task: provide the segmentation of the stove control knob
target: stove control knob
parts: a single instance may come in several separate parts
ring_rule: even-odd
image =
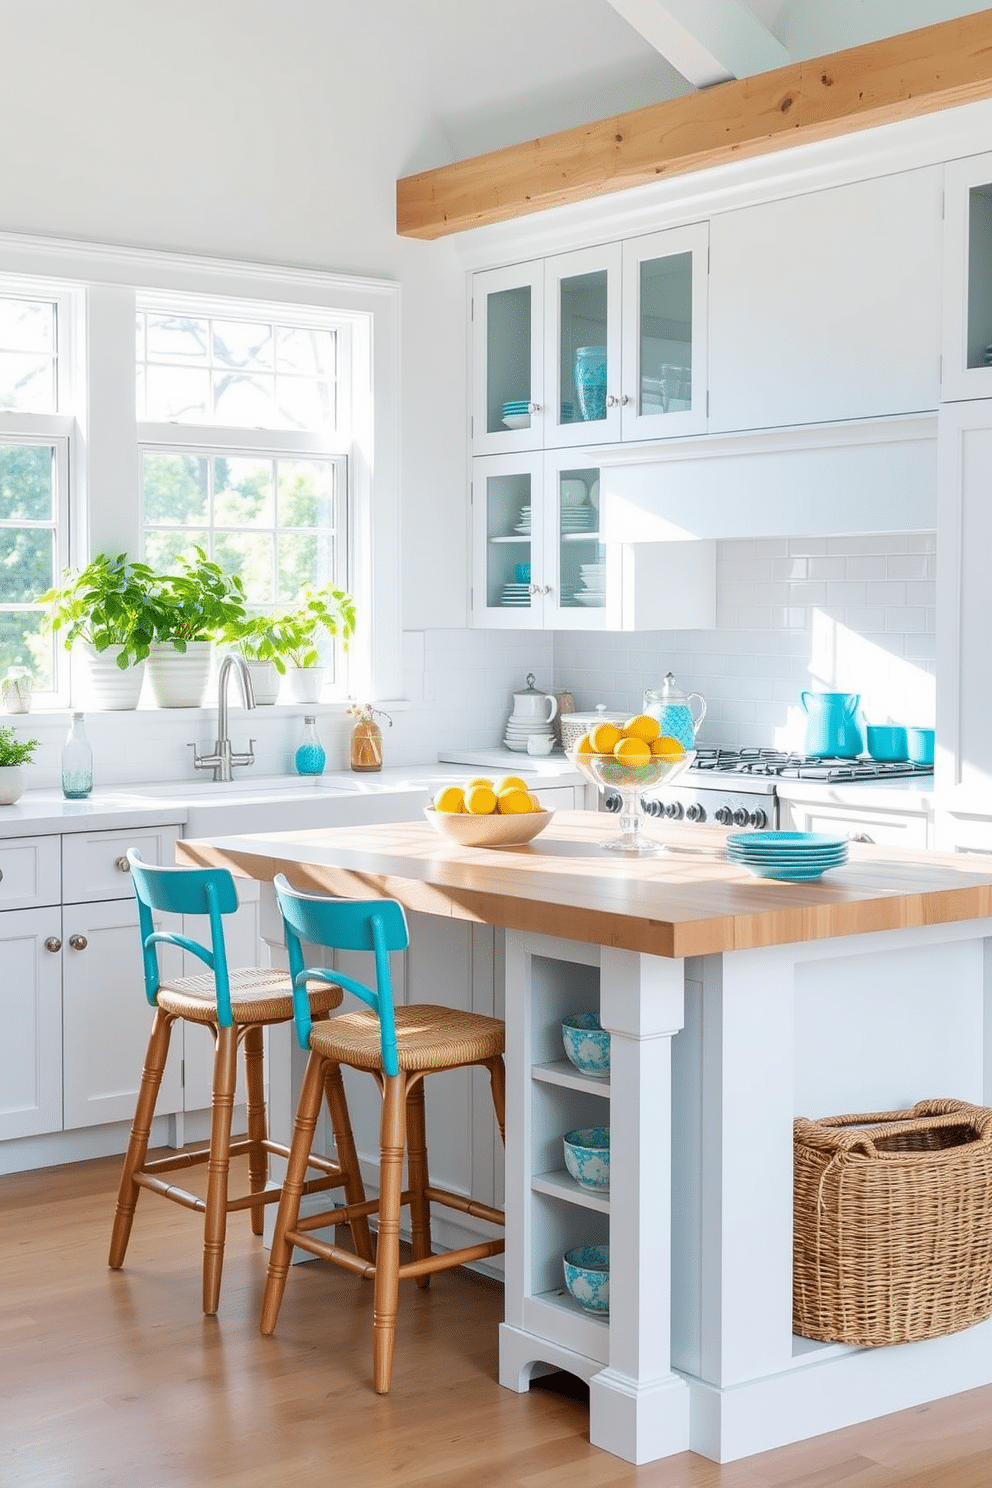
[[[767,824],[767,817],[765,811],[758,809],[751,813],[750,818],[750,823],[754,828],[761,829],[765,828]]]
[[[683,808],[680,802],[668,802],[664,808],[664,813],[666,818],[674,820],[680,820],[683,815]]]
[[[704,807],[698,803],[694,803],[689,805],[686,811],[686,819],[695,823],[703,823],[706,819],[706,813]]]
[[[665,814],[665,808],[660,800],[654,799],[642,799],[640,803],[641,807],[645,814],[653,818],[659,818]]]
[[[715,817],[716,821],[722,825],[730,825],[733,821],[733,813],[730,807],[726,806],[721,806],[716,810]]]
[[[736,808],[733,813],[733,823],[737,826],[748,826],[750,819],[748,811],[744,808]]]

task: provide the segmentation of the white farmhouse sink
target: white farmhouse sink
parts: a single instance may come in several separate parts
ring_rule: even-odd
[[[185,804],[188,812],[183,834],[187,837],[223,836],[264,831],[285,831],[417,818],[433,792],[433,786],[409,780],[389,780],[374,787],[360,777],[344,774],[331,777],[276,776],[251,778],[243,775],[230,783],[198,780],[140,784],[123,788],[114,795],[122,801],[149,803],[166,799],[171,805]]]

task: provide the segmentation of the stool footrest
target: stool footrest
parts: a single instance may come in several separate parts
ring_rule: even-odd
[[[477,1218],[481,1218],[505,1228],[505,1213],[495,1208],[440,1188],[428,1187],[424,1192],[428,1200]]]
[[[471,1261],[503,1253],[505,1246],[505,1239],[500,1238],[401,1264],[398,1269],[398,1275],[401,1280],[430,1274],[439,1271],[453,1268]]]
[[[175,1185],[168,1184],[163,1180],[144,1171],[134,1172],[132,1181],[141,1187],[147,1189],[199,1213],[204,1213],[206,1208],[205,1198],[193,1194]]]

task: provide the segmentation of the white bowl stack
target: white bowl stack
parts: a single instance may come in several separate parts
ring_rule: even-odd
[[[503,742],[505,747],[515,752],[526,753],[529,738],[534,737],[544,740],[551,740],[552,744],[558,741],[551,723],[543,720],[524,720],[515,717],[511,714],[507,720]]]

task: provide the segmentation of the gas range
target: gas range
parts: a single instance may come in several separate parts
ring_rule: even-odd
[[[754,829],[776,829],[779,823],[778,780],[801,780],[828,783],[853,782],[875,782],[901,777],[930,776],[931,768],[907,762],[876,761],[869,758],[821,758],[767,748],[730,749],[699,746],[693,764],[670,786],[663,786],[642,799],[643,810],[651,816],[703,824],[708,822]],[[619,809],[619,796],[603,800],[607,810]]]

